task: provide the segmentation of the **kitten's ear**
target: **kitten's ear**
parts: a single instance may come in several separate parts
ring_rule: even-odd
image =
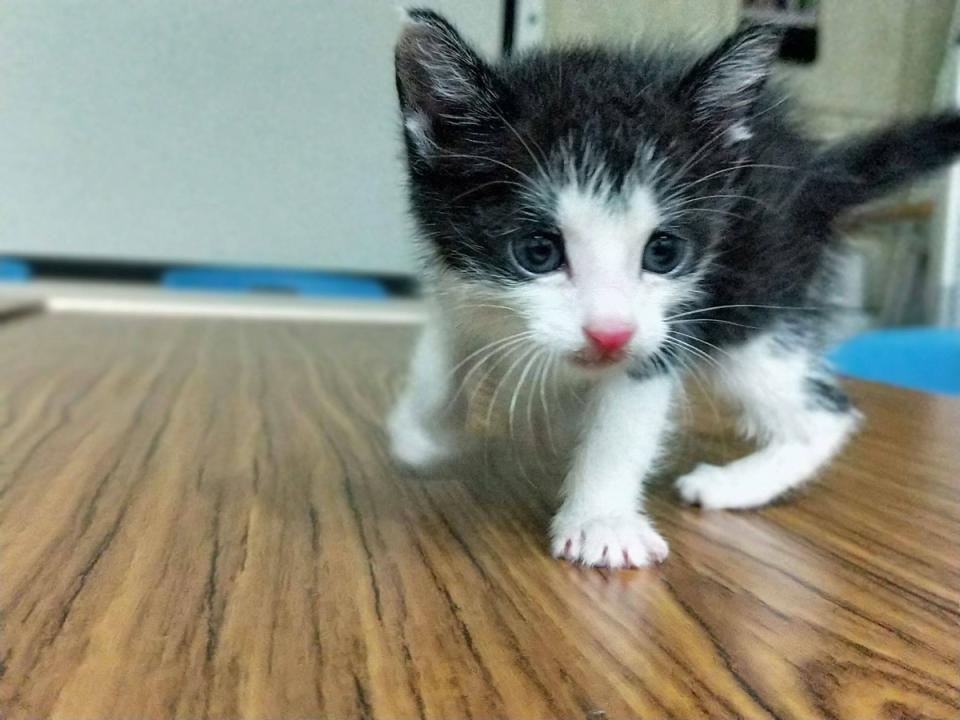
[[[417,9],[406,11],[406,25],[396,45],[395,54],[397,88],[408,136],[417,150],[424,154],[435,140],[433,136],[437,123],[473,124],[490,113],[484,111],[496,98],[493,74],[486,64],[459,34],[455,28],[440,15],[431,11]]]
[[[759,25],[746,27],[730,36],[708,56],[696,64],[687,76],[685,85],[698,119],[720,121],[730,125],[729,138],[732,143],[750,136],[749,122],[752,109],[771,74],[781,41],[781,33],[772,27]]]

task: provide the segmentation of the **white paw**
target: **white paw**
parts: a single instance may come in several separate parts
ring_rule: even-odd
[[[590,566],[615,568],[630,567],[641,567],[661,562],[667,557],[669,551],[667,543],[656,531],[644,516],[637,514],[591,517],[584,517],[562,511],[554,517],[551,527],[551,551],[553,556]]]
[[[772,498],[762,491],[762,487],[746,478],[742,478],[727,468],[708,464],[700,464],[692,471],[676,481],[676,488],[682,499],[689,504],[698,505],[705,509],[745,509],[765,504]]]
[[[419,419],[412,418],[410,414],[399,407],[388,419],[387,427],[390,440],[390,453],[396,461],[412,469],[426,469],[441,463],[454,455],[456,448],[452,438],[444,437],[427,429]]]

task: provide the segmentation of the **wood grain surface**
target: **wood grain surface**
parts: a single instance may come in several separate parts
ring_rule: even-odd
[[[820,481],[782,504],[755,513],[706,512],[680,507],[666,481],[680,469],[738,451],[736,443],[714,428],[711,409],[694,415],[648,504],[673,553],[662,567],[616,573],[572,567],[547,557],[544,539],[560,472],[555,458],[498,447],[428,480],[403,475],[388,462],[381,419],[399,384],[411,339],[411,328],[43,315],[0,326],[0,714],[5,718],[119,719],[570,718],[960,718],[960,557],[960,401],[860,383],[850,386],[869,419],[865,430]]]

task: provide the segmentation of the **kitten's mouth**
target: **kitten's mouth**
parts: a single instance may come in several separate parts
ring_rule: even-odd
[[[577,367],[588,370],[600,370],[612,367],[620,363],[627,358],[627,353],[622,350],[601,354],[587,350],[581,350],[570,355],[570,361]]]

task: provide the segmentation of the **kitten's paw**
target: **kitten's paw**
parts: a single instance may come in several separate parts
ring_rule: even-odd
[[[738,476],[727,468],[703,463],[699,465],[691,472],[677,480],[675,486],[682,499],[689,504],[698,505],[705,509],[744,509],[766,504],[771,498],[757,492],[756,484]]]
[[[616,568],[637,568],[661,562],[667,557],[669,551],[667,543],[656,531],[644,516],[635,514],[594,517],[586,517],[562,511],[552,521],[551,532],[551,550],[554,557],[590,566]]]
[[[451,458],[456,453],[456,445],[452,438],[442,437],[426,428],[420,420],[412,418],[410,414],[398,408],[388,419],[387,427],[390,441],[390,453],[398,463],[415,470],[424,470],[435,466]]]

